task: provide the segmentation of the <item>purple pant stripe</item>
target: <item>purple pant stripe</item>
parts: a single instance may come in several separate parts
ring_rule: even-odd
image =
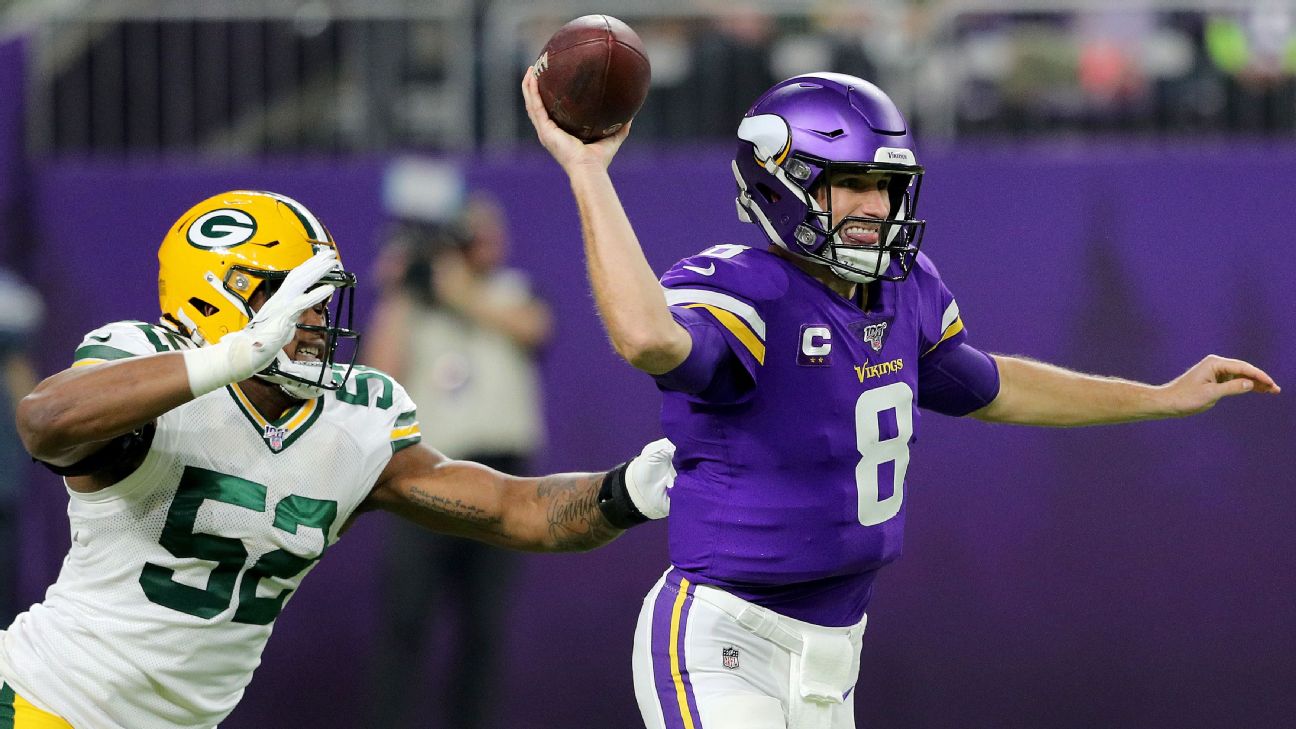
[[[686,704],[691,716],[686,719],[682,712],[677,688],[672,672],[672,664],[670,655],[672,619],[679,594],[681,575],[672,569],[654,601],[651,632],[651,652],[655,685],[666,729],[702,729],[690,680],[685,666],[684,643],[687,614],[692,602],[691,595],[687,596],[682,607],[676,647],[687,700]]]
[[[703,729],[692,684],[690,674],[687,668],[685,645],[685,628],[688,623],[689,614],[694,601],[693,593],[696,588],[691,582],[688,586],[688,593],[682,608],[678,638],[678,653],[682,679],[684,683],[688,708],[692,716],[695,729]]]

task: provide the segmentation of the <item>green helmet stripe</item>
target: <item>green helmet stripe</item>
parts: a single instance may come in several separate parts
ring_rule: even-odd
[[[296,201],[286,196],[275,193],[265,192],[265,194],[286,205],[299,219],[307,231],[311,239],[319,241],[333,241],[327,230],[317,218],[306,208]]]

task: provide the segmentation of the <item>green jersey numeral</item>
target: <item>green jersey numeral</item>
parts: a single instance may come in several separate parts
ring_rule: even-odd
[[[160,545],[176,558],[190,558],[215,562],[204,589],[174,581],[175,570],[149,562],[145,564],[139,580],[145,595],[154,603],[204,619],[211,619],[228,608],[236,585],[242,575],[238,607],[233,617],[234,622],[261,625],[269,624],[276,618],[291,591],[287,589],[272,597],[256,597],[256,591],[261,579],[267,577],[291,578],[320,558],[321,554],[305,557],[280,549],[266,554],[244,571],[248,551],[241,539],[194,532],[194,527],[201,504],[207,500],[225,503],[261,513],[266,512],[267,490],[265,486],[248,480],[188,465],[182,475],[159,540]],[[337,513],[337,502],[292,495],[283,499],[276,508],[273,527],[295,535],[299,526],[320,529],[325,543]]]
[[[320,555],[308,558],[280,549],[264,554],[248,571],[244,577],[240,590],[239,606],[232,620],[238,622],[259,625],[269,624],[276,618],[292,589],[284,589],[272,597],[256,597],[257,587],[263,577],[291,578],[319,559]],[[296,535],[298,526],[319,528],[327,543],[329,530],[337,517],[337,502],[324,501],[293,495],[285,498],[277,505],[274,523],[274,527]]]
[[[349,380],[346,387],[337,391],[337,398],[343,402],[355,405],[367,406],[369,402],[369,387],[371,382],[377,383],[382,389],[375,405],[381,409],[388,409],[392,406],[394,398],[394,385],[392,380],[384,374],[372,369],[358,365],[354,367],[352,376]],[[356,392],[352,394],[348,388],[354,383]]]

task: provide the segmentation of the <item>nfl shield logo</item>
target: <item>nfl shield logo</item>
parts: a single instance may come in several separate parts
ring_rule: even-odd
[[[739,652],[737,648],[732,646],[726,646],[722,648],[722,664],[724,668],[731,670],[735,670],[739,668]]]
[[[269,444],[273,451],[278,451],[282,449],[284,441],[287,435],[287,429],[266,425],[263,437]]]

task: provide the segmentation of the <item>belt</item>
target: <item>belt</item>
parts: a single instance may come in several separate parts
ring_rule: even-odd
[[[805,642],[801,635],[784,624],[789,621],[802,622],[779,614],[772,610],[749,602],[720,589],[705,585],[696,585],[693,594],[694,598],[706,602],[732,617],[743,628],[756,635],[766,639],[795,654],[802,654]],[[845,629],[836,629],[804,623],[808,628],[820,630],[845,630],[850,638],[855,639],[863,630],[867,616],[858,624]]]

